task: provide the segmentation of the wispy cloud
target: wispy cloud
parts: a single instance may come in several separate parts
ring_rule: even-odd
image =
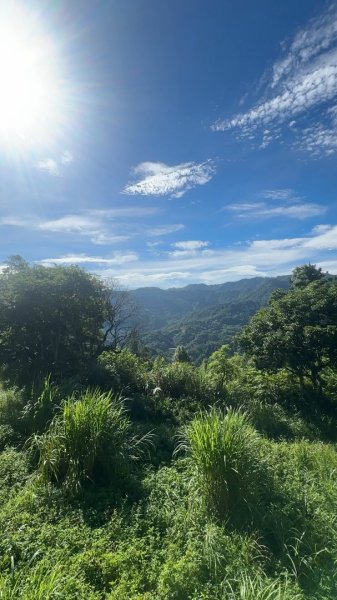
[[[114,233],[110,231],[105,220],[97,215],[95,217],[89,213],[80,214],[65,215],[57,219],[44,221],[39,223],[37,228],[40,230],[53,233],[66,234],[76,234],[82,236],[88,237],[93,244],[100,245],[108,245],[123,242],[130,239],[130,235],[122,235],[118,233]]]
[[[0,227],[18,227],[60,237],[64,240],[67,236],[77,240],[83,238],[95,245],[106,246],[123,243],[131,239],[157,238],[173,234],[186,228],[182,223],[157,225],[150,227],[148,217],[152,217],[160,212],[157,206],[142,206],[117,207],[102,209],[85,209],[75,213],[63,214],[51,219],[43,219],[39,216],[29,215],[19,216],[10,214],[0,218]]]
[[[179,255],[173,253],[161,254],[152,260],[139,260],[136,269],[131,263],[121,268],[114,265],[95,269],[100,275],[108,277],[117,277],[124,284],[130,287],[136,287],[140,285],[158,285],[164,287],[169,287],[173,285],[184,285],[192,282],[213,283],[218,283],[237,280],[243,277],[259,276],[271,276],[288,273],[297,265],[308,261],[323,265],[329,265],[330,272],[337,273],[337,262],[335,258],[337,247],[337,225],[329,225],[325,224],[316,227],[306,235],[299,237],[276,239],[265,239],[248,241],[234,248],[219,248],[212,250],[206,247],[200,248],[193,251],[175,250]]]
[[[90,265],[94,264],[99,265],[120,265],[131,262],[134,262],[138,260],[138,255],[134,252],[116,252],[111,256],[107,257],[87,255],[85,254],[67,254],[60,257],[42,259],[39,263],[45,266],[62,265],[76,265],[80,264],[85,265]]]
[[[334,122],[333,126],[328,127],[318,123],[310,127],[303,129],[296,143],[297,148],[310,154],[315,158],[320,158],[323,156],[329,156],[335,154],[337,150],[337,127]]]
[[[331,46],[337,42],[336,9],[333,3],[320,15],[312,19],[305,28],[300,29],[294,38],[286,55],[276,62],[273,67],[273,71],[271,85],[273,88],[277,86],[281,80],[286,78],[300,65],[306,65],[308,61],[317,57],[323,52],[326,52]]]
[[[239,138],[245,137],[251,140],[260,138],[259,148],[265,148],[274,140],[280,137],[284,138],[290,134],[296,148],[313,154],[317,157],[331,154],[337,151],[337,145],[334,139],[337,133],[337,125],[328,109],[337,97],[337,7],[334,3],[320,15],[312,20],[296,34],[291,43],[284,47],[284,54],[273,66],[267,78],[267,83],[262,100],[248,110],[218,121],[211,128],[216,131],[237,131]],[[321,107],[321,119],[308,127],[307,118],[312,116],[316,107]]]
[[[60,160],[61,164],[69,164],[73,162],[74,158],[72,153],[68,150],[66,151],[64,151],[60,158]]]
[[[306,202],[304,197],[298,194],[292,188],[283,188],[279,189],[269,189],[263,190],[256,195],[258,201],[248,202],[240,202],[228,204],[222,209],[230,212],[238,218],[253,220],[251,219],[287,218],[303,220],[309,218],[322,215],[326,213],[327,207],[318,203]]]
[[[289,188],[283,188],[281,189],[274,189],[264,190],[259,193],[259,197],[276,200],[284,201],[293,200],[298,200],[303,198],[297,194],[293,189]]]
[[[199,253],[208,254],[208,255],[213,252],[207,249],[210,243],[209,241],[195,240],[190,240],[186,241],[182,241],[176,242],[170,245],[175,249],[169,252],[170,256],[177,258],[188,256],[193,256]]]
[[[102,209],[88,209],[86,213],[94,217],[106,218],[110,219],[121,218],[138,218],[146,216],[150,216],[158,213],[158,208],[153,206],[146,206],[132,205],[134,206],[121,207],[117,207]]]
[[[197,250],[209,246],[209,242],[207,241],[195,240],[191,240],[189,241],[184,241],[176,242],[172,245],[176,248],[180,250]]]
[[[152,237],[158,237],[167,235],[173,233],[177,232],[185,228],[186,227],[182,224],[174,224],[170,225],[166,225],[150,228],[152,229],[147,230],[147,235],[151,236]]]
[[[40,160],[36,165],[37,169],[48,173],[50,176],[57,177],[60,175],[60,170],[59,165],[57,161],[51,158],[45,158],[47,159]]]
[[[51,177],[57,177],[61,176],[62,172],[64,166],[70,165],[74,159],[73,154],[69,150],[65,150],[58,159],[48,157],[40,160],[35,165],[38,170],[48,173]]]
[[[202,163],[189,162],[171,166],[157,162],[146,162],[139,164],[133,171],[133,175],[139,180],[129,184],[124,188],[123,193],[131,195],[164,196],[170,196],[178,198],[194,187],[199,185],[203,185],[209,182],[216,172],[214,161],[208,160]]]
[[[265,203],[239,203],[227,205],[225,209],[234,213],[241,218],[267,218],[284,217],[303,220],[312,217],[321,215],[326,212],[326,207],[312,203],[303,203],[287,205],[271,206]]]
[[[96,245],[108,245],[125,242],[132,237],[136,237],[139,233],[139,224],[135,224],[135,220],[155,214],[158,209],[150,207],[117,207],[109,209],[87,209],[75,214],[65,214],[55,219],[40,221],[34,224],[34,228],[46,232],[62,234],[73,234],[89,238],[92,243]],[[184,226],[180,225],[178,226],[171,226],[172,231],[176,231]],[[164,231],[158,235],[163,235]],[[122,219],[126,219],[125,223]]]
[[[76,232],[87,233],[91,233],[93,230],[93,225],[95,226],[91,217],[79,214],[71,214],[69,215],[65,215],[59,218],[42,222],[39,225],[39,229],[52,232],[59,232],[72,233]]]
[[[337,93],[337,65],[330,64],[322,66],[307,74],[300,76],[298,80],[293,81],[293,87],[286,90],[279,95],[255,107],[246,113],[238,114],[234,118],[217,123],[213,129],[222,131],[238,127],[247,130],[256,126],[264,126],[277,120],[281,122],[287,121],[292,117],[309,109],[317,104],[333,99]],[[337,55],[335,53],[332,60],[336,61]],[[273,137],[269,130],[269,134],[270,141]]]

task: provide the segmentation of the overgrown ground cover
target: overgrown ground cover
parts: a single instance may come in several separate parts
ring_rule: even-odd
[[[320,408],[320,398],[307,380],[303,389],[296,378],[282,369],[273,375],[259,370],[243,357],[231,356],[225,347],[213,355],[207,364],[197,368],[187,362],[146,361],[126,350],[103,355],[96,369],[85,381],[56,386],[48,379],[30,390],[2,389],[0,404],[0,531],[0,599],[110,599],[127,600],[174,599],[243,600],[332,599],[337,598],[337,456],[335,446],[335,419]],[[336,377],[327,369],[325,373],[324,393],[333,403]]]
[[[115,295],[100,281],[78,269],[32,267],[16,256],[0,277],[0,599],[39,600],[334,600],[337,596],[336,566],[337,558],[337,283],[312,264],[294,269],[289,292],[275,290],[267,307],[258,312],[237,339],[236,347],[221,346],[199,367],[192,364],[185,348],[178,347],[171,361],[151,358],[136,335],[131,336],[125,321],[130,314],[124,295]]]

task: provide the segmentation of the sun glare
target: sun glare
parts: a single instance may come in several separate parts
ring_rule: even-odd
[[[54,72],[53,59],[48,40],[38,32],[27,26],[27,31],[22,22],[17,18],[17,23],[6,23],[2,20],[0,27],[0,134],[1,141],[13,144],[19,140],[27,142],[31,142],[47,135],[55,122],[58,91],[56,74]]]

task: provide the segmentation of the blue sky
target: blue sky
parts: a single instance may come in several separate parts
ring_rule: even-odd
[[[201,0],[108,0],[40,1],[7,2],[0,29],[19,32],[27,47],[39,50],[39,77],[48,79],[44,109],[28,133],[22,134],[20,120],[9,128],[7,119],[0,116],[0,199],[1,261],[16,253],[37,264],[77,264],[106,278],[116,278],[126,287],[152,286],[169,287],[197,283],[218,283],[259,275],[288,274],[294,266],[311,261],[337,274],[337,4],[311,0],[293,2]],[[28,88],[18,105],[22,114],[31,95]],[[11,53],[0,47],[0,75],[3,83],[1,51],[7,59]],[[14,60],[12,70],[21,69]]]

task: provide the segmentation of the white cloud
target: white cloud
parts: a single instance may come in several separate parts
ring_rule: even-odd
[[[306,240],[305,245],[306,248],[311,248],[317,250],[337,250],[337,226],[332,226],[330,227],[324,226],[324,228],[319,229],[317,234],[317,226],[315,230],[316,234],[310,239]]]
[[[151,236],[152,237],[157,237],[167,235],[181,230],[185,228],[186,227],[182,224],[175,224],[171,225],[167,225],[155,227],[147,231],[147,235]]]
[[[48,173],[50,176],[57,177],[61,176],[62,170],[63,167],[68,165],[72,163],[74,159],[73,154],[69,150],[65,150],[58,159],[48,157],[41,160],[36,163],[36,167],[37,169]]]
[[[316,125],[303,129],[299,138],[296,143],[297,148],[310,154],[316,158],[320,158],[324,156],[329,156],[333,154],[337,151],[337,128],[335,125],[331,126],[324,126],[318,123]]]
[[[161,236],[179,231],[185,227],[181,224],[165,225],[148,230],[141,225],[140,218],[158,213],[158,207],[136,206],[118,207],[106,209],[88,209],[72,214],[65,214],[56,218],[43,220],[39,217],[32,215],[19,216],[11,215],[0,217],[0,226],[11,226],[63,236],[83,237],[89,239],[92,244],[102,246],[123,243],[131,238],[144,237],[144,233],[151,237]]]
[[[0,218],[0,225],[4,226],[23,227],[27,227],[27,219],[19,218],[15,216],[12,216],[8,215],[10,216]]]
[[[323,233],[325,233],[331,229],[331,227],[330,225],[320,224],[313,227],[312,232],[315,235],[319,235]]]
[[[120,207],[109,208],[105,209],[88,209],[85,213],[94,217],[105,218],[109,219],[122,218],[138,218],[153,215],[158,213],[158,208],[151,206],[140,206],[136,206]]]
[[[267,80],[267,84],[260,102],[246,111],[214,123],[212,129],[216,131],[238,130],[238,139],[247,138],[251,142],[256,138],[260,139],[259,148],[264,149],[273,141],[285,133],[294,141],[294,149],[305,151],[318,157],[329,155],[337,152],[337,129],[336,114],[331,106],[337,96],[337,4],[334,3],[320,15],[311,21],[295,35],[292,42],[288,44],[281,59],[275,62]],[[309,128],[303,121],[314,112],[317,107],[322,107],[321,120]]]
[[[76,234],[82,236],[89,237],[91,242],[96,245],[107,245],[125,242],[132,237],[136,237],[139,233],[138,226],[133,226],[129,223],[132,218],[137,219],[144,215],[152,214],[155,212],[149,207],[139,207],[117,208],[111,209],[89,209],[76,214],[68,214],[55,219],[39,222],[35,228],[45,231],[62,234]],[[171,226],[172,231],[177,231],[184,226]],[[125,218],[129,221],[125,223],[118,221],[118,226],[115,219],[120,219]],[[160,233],[152,235],[163,235],[164,231]]]
[[[96,245],[107,245],[125,242],[126,241],[130,239],[130,235],[115,235],[103,232],[93,232],[91,235],[91,242]]]
[[[241,218],[266,218],[287,217],[301,220],[324,214],[326,211],[326,207],[317,204],[301,202],[303,203],[279,205],[280,206],[269,205],[265,203],[238,203],[225,206],[224,209],[232,212]]]
[[[175,247],[176,248],[182,250],[196,250],[209,246],[209,242],[207,241],[195,240],[191,240],[189,241],[182,241],[176,242],[171,245]]]
[[[202,163],[187,162],[172,166],[157,162],[144,162],[137,166],[133,171],[134,175],[139,179],[134,183],[130,183],[124,188],[123,192],[130,195],[137,195],[172,196],[178,198],[185,194],[187,191],[196,186],[205,184],[211,180],[216,171],[213,161],[209,160]]]
[[[191,240],[187,241],[178,241],[170,245],[176,249],[168,253],[172,258],[182,258],[190,256],[194,256],[198,254],[210,255],[214,252],[208,249],[209,243],[208,241],[195,240]]]
[[[60,175],[60,170],[57,161],[51,158],[45,158],[47,159],[40,160],[37,164],[36,166],[39,170],[47,172],[48,174],[52,176],[57,177]]]
[[[74,158],[72,153],[68,150],[67,150],[63,152],[60,158],[60,162],[63,164],[69,164],[73,162]]]
[[[332,64],[321,66],[309,73],[299,76],[297,80],[293,81],[292,87],[284,91],[271,99],[256,106],[246,113],[237,114],[234,118],[218,122],[212,127],[218,131],[223,131],[238,127],[247,131],[256,126],[263,126],[278,120],[280,123],[286,121],[298,114],[304,112],[318,104],[333,99],[337,93],[337,65]],[[268,136],[268,141],[273,140],[273,136],[270,132]],[[332,59],[336,62],[336,56]]]
[[[75,214],[71,215],[66,215],[57,219],[41,222],[38,229],[54,232],[59,232],[72,233],[76,232],[87,233],[91,234],[95,228],[95,223],[89,216]]]
[[[59,257],[42,259],[39,263],[45,266],[62,265],[94,264],[103,265],[119,265],[131,262],[134,262],[138,260],[138,255],[132,251],[124,253],[120,252],[116,252],[110,257],[94,256],[83,254],[69,254]]]
[[[332,3],[320,16],[316,17],[309,22],[306,28],[302,28],[296,35],[290,47],[287,55],[273,66],[273,74],[271,86],[276,87],[282,79],[288,77],[291,72],[300,65],[304,65],[311,59],[316,57],[331,47],[337,40],[337,30],[336,9]]]
[[[125,286],[134,288],[144,286],[151,286],[156,285],[162,287],[172,286],[178,285],[185,285],[185,282],[188,281],[192,274],[187,271],[179,271],[161,272],[147,273],[136,271],[132,271],[118,277],[119,281]],[[106,271],[103,276],[108,278],[116,276],[114,271]]]
[[[131,264],[123,267],[115,265],[106,268],[103,266],[94,270],[103,276],[116,277],[130,287],[136,287],[140,285],[158,285],[162,287],[181,286],[190,283],[216,283],[239,280],[243,277],[260,276],[273,276],[288,273],[296,266],[310,261],[322,265],[330,265],[330,272],[337,273],[337,262],[335,258],[337,246],[337,225],[325,225],[315,228],[306,235],[300,237],[257,240],[248,241],[234,248],[218,248],[212,251],[207,248],[201,248],[192,252],[177,249],[173,252],[180,252],[179,257],[173,253],[160,254],[152,259],[147,258],[143,260],[139,259],[137,269]]]
[[[106,224],[96,216],[95,218],[89,215],[82,214],[74,215],[66,215],[57,219],[42,222],[37,226],[41,230],[55,233],[74,234],[89,237],[92,243],[96,245],[107,245],[124,242],[131,237],[128,235],[120,235],[109,232],[106,228]]]
[[[297,200],[301,199],[301,196],[299,196],[290,188],[284,188],[280,189],[275,189],[265,190],[261,192],[260,192],[259,196],[263,198],[283,201],[288,200]]]

